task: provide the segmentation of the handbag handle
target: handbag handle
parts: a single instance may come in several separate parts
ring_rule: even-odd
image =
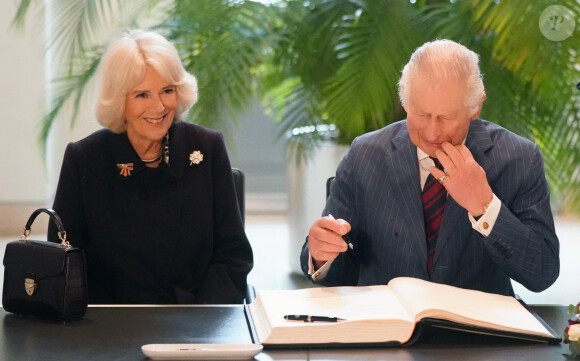
[[[24,228],[23,233],[20,238],[20,241],[27,241],[31,231],[32,224],[36,218],[40,213],[44,213],[48,214],[57,227],[58,233],[58,237],[61,241],[60,245],[64,248],[70,247],[70,243],[66,239],[66,231],[65,231],[61,220],[57,213],[53,209],[47,208],[39,208],[32,213],[27,222]]]

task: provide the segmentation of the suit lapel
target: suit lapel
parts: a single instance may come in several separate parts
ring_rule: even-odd
[[[416,250],[416,255],[425,261],[423,263],[426,271],[427,261],[426,234],[425,236],[424,223],[423,210],[421,198],[421,188],[419,182],[420,178],[416,146],[411,141],[406,126],[392,139],[392,143],[394,150],[391,160],[393,168],[397,170],[393,174],[389,175],[393,189],[393,198],[399,207],[399,213],[391,216],[403,217],[404,223],[408,225],[410,236],[409,241],[413,243],[412,247]]]
[[[450,239],[452,232],[460,227],[464,228],[461,232],[461,238],[465,237],[472,227],[469,222],[467,213],[464,208],[459,205],[453,198],[449,196],[446,204],[437,242],[434,258],[434,264]],[[471,122],[468,135],[465,144],[472,154],[477,163],[481,165],[487,175],[493,165],[491,161],[485,153],[493,146],[491,139],[484,125],[482,120],[478,119]]]

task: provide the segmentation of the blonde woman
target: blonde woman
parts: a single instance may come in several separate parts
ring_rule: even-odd
[[[184,69],[175,47],[160,34],[135,29],[126,33],[110,45],[101,62],[102,82],[97,108],[97,120],[105,127],[82,140],[69,144],[66,150],[53,207],[61,217],[71,244],[84,250],[87,261],[89,303],[144,303],[151,304],[192,303],[241,303],[246,291],[246,277],[253,265],[252,251],[244,230],[240,211],[237,204],[231,169],[222,134],[216,131],[181,121],[181,117],[197,100],[197,80]]]

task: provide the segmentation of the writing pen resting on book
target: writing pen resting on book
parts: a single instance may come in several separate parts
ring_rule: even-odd
[[[318,316],[308,315],[286,315],[285,314],[284,319],[293,321],[314,322],[336,322],[343,321],[346,319],[335,317]]]
[[[344,242],[346,242],[348,246],[351,250],[354,249],[354,245],[349,241],[344,240],[346,241]],[[333,219],[331,220],[335,220],[335,218],[331,215],[333,214],[328,214],[328,218]]]

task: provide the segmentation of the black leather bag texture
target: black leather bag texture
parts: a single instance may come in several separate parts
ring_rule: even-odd
[[[3,307],[8,312],[66,321],[81,319],[86,312],[88,298],[87,291],[85,258],[82,250],[71,246],[66,240],[66,233],[59,217],[53,209],[41,208],[33,212],[26,224],[20,240],[9,242],[6,247],[3,263],[4,267],[4,278],[2,300]],[[28,240],[31,226],[39,213],[47,213],[58,229],[58,234],[61,244],[44,241]]]

